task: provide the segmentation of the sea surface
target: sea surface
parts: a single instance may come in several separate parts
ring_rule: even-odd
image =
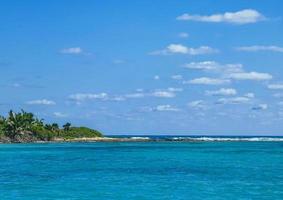
[[[66,200],[90,200],[94,199],[103,200],[172,200],[197,200],[239,200],[261,199],[283,200],[283,142],[279,140],[256,140],[243,141],[225,141],[203,140],[191,142],[178,141],[172,142],[128,142],[120,143],[103,142],[91,143],[57,143],[35,144],[0,144],[0,200],[55,200],[59,199]]]

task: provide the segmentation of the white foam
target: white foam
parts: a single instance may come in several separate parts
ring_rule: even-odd
[[[136,140],[150,140],[152,138],[148,137],[131,137],[131,139]]]
[[[172,140],[177,141],[245,141],[256,142],[260,141],[264,142],[273,141],[283,142],[283,138],[269,137],[173,137]]]

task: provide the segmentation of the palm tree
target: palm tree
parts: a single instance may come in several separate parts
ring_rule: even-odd
[[[67,122],[67,123],[63,125],[64,131],[69,131],[71,126],[71,123]]]
[[[31,132],[34,126],[40,121],[35,119],[33,114],[32,113],[28,113],[23,110],[20,111],[22,112],[16,113],[11,110],[10,110],[7,118],[5,121],[4,125],[4,129],[7,135],[13,138],[18,134],[23,134],[26,132]]]
[[[52,128],[53,131],[58,131],[59,129],[59,125],[56,123],[53,123],[51,124]]]

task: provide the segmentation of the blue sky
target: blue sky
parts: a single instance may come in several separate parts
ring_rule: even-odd
[[[283,2],[278,0],[260,1],[230,1],[226,0],[178,1],[97,1],[37,1],[33,0],[21,1],[2,1],[0,9],[1,24],[0,29],[0,65],[1,69],[0,90],[0,114],[5,115],[9,109],[18,110],[22,108],[35,113],[48,122],[55,121],[62,123],[68,121],[76,125],[84,125],[99,129],[107,134],[180,134],[233,135],[238,134],[283,135],[283,23],[282,18]]]

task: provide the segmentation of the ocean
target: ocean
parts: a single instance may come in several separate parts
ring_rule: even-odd
[[[172,200],[207,200],[262,199],[283,200],[283,143],[280,137],[275,137],[271,140],[258,138],[249,140],[226,141],[219,141],[219,136],[217,140],[208,139],[191,142],[183,141],[169,142],[165,141],[155,142],[120,142],[72,143],[17,144],[0,144],[0,200],[58,200],[90,200],[94,199],[103,200]]]

